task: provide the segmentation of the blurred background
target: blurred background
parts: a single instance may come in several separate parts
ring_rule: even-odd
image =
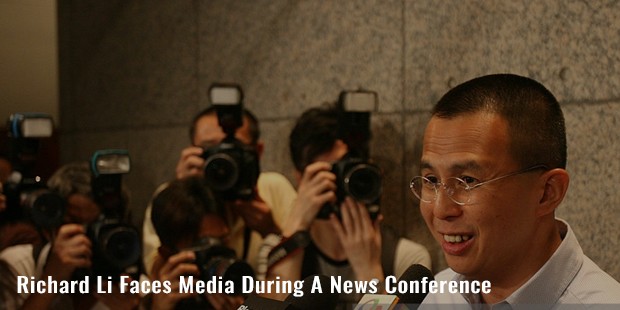
[[[547,86],[561,102],[565,114],[569,145],[568,171],[572,175],[569,193],[557,214],[572,225],[586,254],[619,281],[620,275],[617,250],[620,246],[620,159],[620,1],[584,1],[578,0],[520,1],[344,0],[325,1],[303,0],[149,0],[0,0],[0,115],[4,120],[13,112],[44,112],[53,115],[57,133],[47,142],[41,161],[51,171],[61,164],[76,160],[88,160],[95,150],[109,148],[128,148],[132,159],[132,171],[123,179],[131,192],[132,220],[139,225],[150,196],[159,184],[172,178],[181,148],[189,145],[188,126],[193,115],[208,105],[207,89],[212,82],[237,82],[244,88],[246,106],[258,116],[266,146],[261,169],[281,172],[292,180],[293,167],[288,152],[288,134],[297,116],[307,108],[336,100],[340,90],[366,89],[379,93],[379,111],[372,115],[371,157],[386,171],[383,208],[386,221],[407,236],[427,246],[432,253],[435,272],[446,267],[440,250],[428,233],[408,186],[409,179],[418,173],[421,137],[431,106],[449,88],[474,77],[490,73],[509,72],[532,77]],[[2,148],[6,146],[6,129],[2,129]]]

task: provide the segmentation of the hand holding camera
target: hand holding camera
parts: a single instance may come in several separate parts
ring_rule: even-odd
[[[331,164],[323,161],[317,161],[307,166],[304,171],[299,182],[297,199],[283,230],[284,236],[289,236],[300,230],[307,230],[310,226],[323,206],[328,203],[335,203],[337,198],[335,193],[336,187],[336,176],[331,171]]]
[[[51,255],[45,269],[45,274],[52,277],[57,280],[68,280],[76,269],[81,268],[89,268],[92,263],[91,259],[92,255],[92,243],[86,235],[84,226],[77,224],[65,224],[59,228],[58,232],[52,244]]]
[[[198,276],[200,273],[197,265],[193,263],[196,257],[193,251],[183,251],[171,256],[167,260],[155,275],[155,279],[161,282],[168,281],[170,282],[171,291],[167,294],[154,294],[153,297],[152,309],[174,309],[175,307],[180,301],[196,295],[198,294],[195,292],[191,293],[187,292],[182,293],[179,289],[180,285],[179,278],[183,275],[189,275]]]
[[[180,179],[193,176],[202,176],[204,171],[204,167],[205,161],[202,155],[205,150],[201,147],[195,146],[191,146],[182,150],[180,158],[176,168],[176,178]]]

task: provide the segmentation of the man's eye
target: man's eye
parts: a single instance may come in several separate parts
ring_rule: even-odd
[[[430,183],[435,184],[439,183],[439,181],[437,177],[430,175],[429,176],[425,176],[425,177],[428,181]]]
[[[474,185],[480,182],[479,181],[479,180],[473,177],[467,176],[461,176],[463,177],[459,177],[467,184],[470,185]]]

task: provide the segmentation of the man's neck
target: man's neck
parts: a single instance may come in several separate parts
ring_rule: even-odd
[[[504,300],[516,291],[537,273],[556,251],[562,242],[560,235],[560,231],[554,220],[553,225],[547,225],[538,230],[536,235],[541,236],[548,236],[545,238],[536,238],[530,248],[540,250],[534,251],[529,251],[521,256],[523,257],[519,264],[505,267],[506,273],[502,275],[483,277],[492,282],[492,291],[488,294],[481,294],[482,301],[488,304],[495,304]]]

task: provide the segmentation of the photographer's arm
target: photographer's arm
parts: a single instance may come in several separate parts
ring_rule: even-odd
[[[91,242],[87,237],[83,226],[75,224],[68,224],[61,226],[55,239],[50,254],[50,256],[44,269],[41,279],[47,279],[50,275],[55,281],[69,280],[73,272],[77,268],[87,268],[91,266]],[[47,309],[57,295],[52,293],[44,294],[33,293],[25,301],[21,309]]]
[[[298,192],[298,196],[292,209],[288,219],[284,224],[282,230],[282,235],[286,238],[291,236],[298,231],[308,231],[317,214],[324,204],[330,201],[335,201],[336,197],[334,191],[336,189],[335,180],[335,175],[330,172],[331,166],[328,162],[315,162],[307,167],[304,172],[299,183]],[[300,280],[304,254],[304,249],[301,248],[288,255],[270,268],[267,273],[267,280],[275,280],[277,276],[282,280]],[[274,294],[267,297],[283,300],[287,294]]]

